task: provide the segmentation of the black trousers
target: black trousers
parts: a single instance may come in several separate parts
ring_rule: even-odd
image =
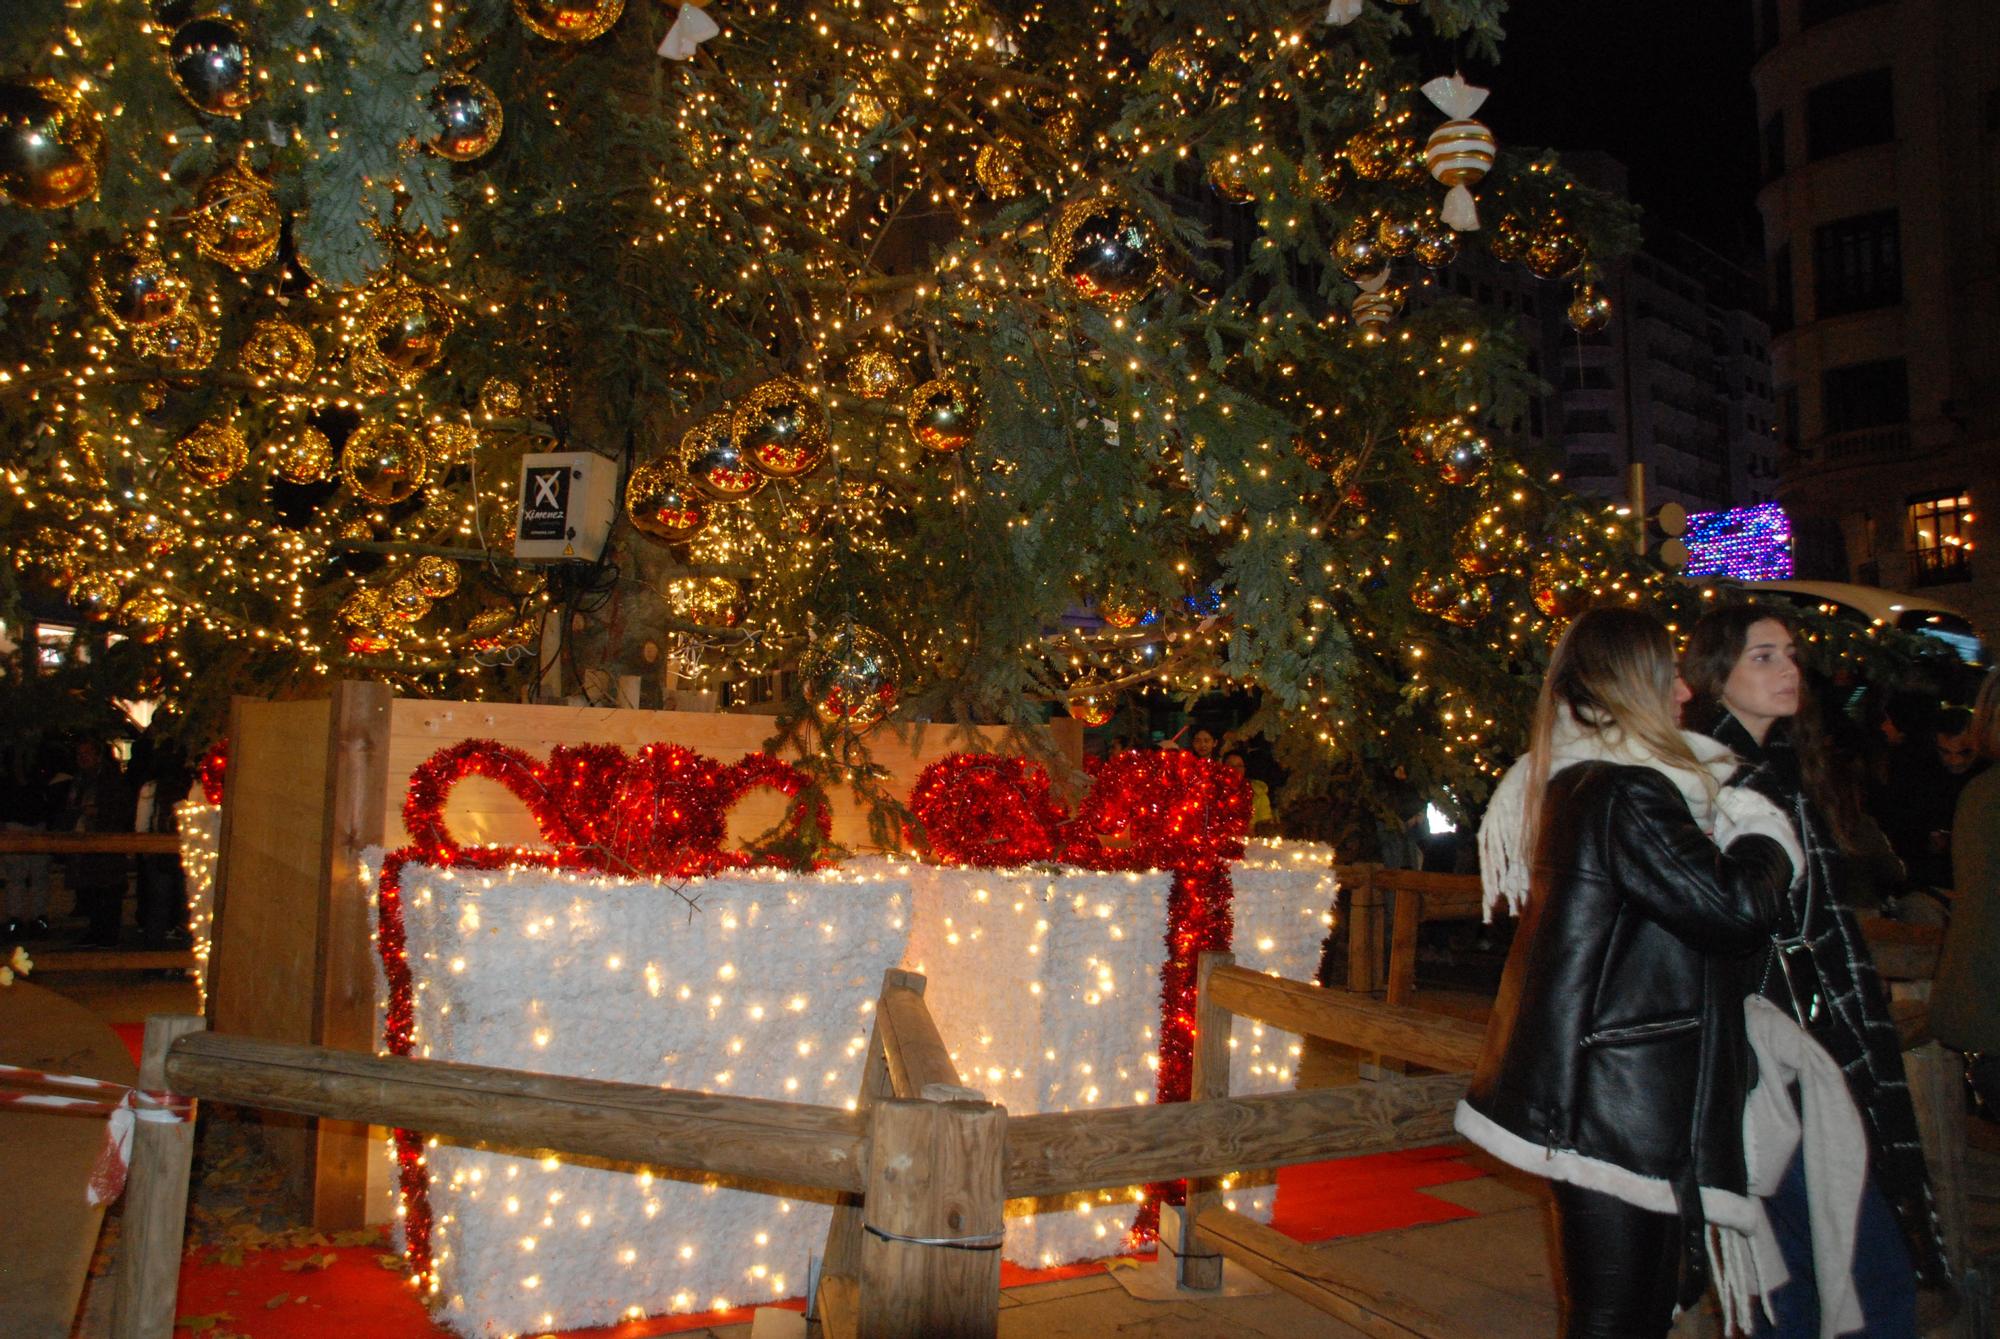
[[[1680,1225],[1677,1217],[1640,1209],[1606,1194],[1558,1182],[1553,1184],[1565,1295],[1564,1339],[1658,1339],[1669,1332],[1676,1298],[1680,1257]]]

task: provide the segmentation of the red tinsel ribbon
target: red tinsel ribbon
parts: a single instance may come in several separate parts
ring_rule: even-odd
[[[203,756],[197,767],[197,780],[206,802],[211,805],[220,805],[223,800],[228,754],[228,739],[218,740]]]

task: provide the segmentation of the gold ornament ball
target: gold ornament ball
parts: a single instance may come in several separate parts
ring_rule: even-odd
[[[118,610],[118,618],[140,642],[148,644],[156,643],[163,639],[170,629],[175,613],[175,606],[166,596],[154,591],[146,591],[129,597]]]
[[[402,576],[391,582],[384,595],[384,606],[390,618],[405,624],[413,624],[428,615],[432,607],[431,599],[411,576]]]
[[[340,453],[340,472],[348,487],[362,498],[377,505],[392,506],[407,500],[423,487],[428,475],[428,459],[420,436],[408,426],[390,420],[364,423],[350,434]]]
[[[335,465],[335,454],[327,435],[312,425],[299,425],[280,438],[273,448],[274,468],[279,477],[286,482],[303,485],[323,482],[330,477]]]
[[[1118,596],[1108,596],[1098,601],[1098,613],[1106,625],[1114,629],[1126,630],[1140,625],[1156,613],[1142,602],[1129,600]]]
[[[197,193],[192,219],[192,230],[197,250],[204,256],[238,270],[254,270],[268,263],[276,254],[283,226],[283,216],[271,187],[245,168],[231,166],[204,182]]]
[[[1126,307],[1143,297],[1152,287],[1159,265],[1152,233],[1140,216],[1114,200],[1100,196],[1074,201],[1064,207],[1050,231],[1049,240],[1056,267],[1078,296],[1111,310]]]
[[[989,197],[996,200],[1011,199],[1023,193],[1029,178],[1029,170],[1019,143],[1011,138],[1004,137],[984,143],[974,158],[974,178]]]
[[[1430,220],[1418,229],[1413,252],[1419,263],[1429,270],[1440,270],[1446,268],[1456,260],[1459,253],[1458,235],[1456,231],[1438,221]]]
[[[469,424],[455,421],[435,421],[426,424],[424,431],[427,460],[434,470],[441,471],[461,462],[471,459],[479,444],[478,431]]]
[[[1525,548],[1525,542],[1519,535],[1509,531],[1495,513],[1487,512],[1475,517],[1460,528],[1454,543],[1459,569],[1469,576],[1484,577],[1496,575]]]
[[[868,349],[856,354],[847,364],[846,385],[851,392],[865,399],[891,399],[910,385],[910,376],[903,364],[886,350]]]
[[[182,471],[200,483],[216,487],[227,482],[237,474],[248,460],[249,450],[244,434],[230,421],[211,420],[199,425],[177,441],[173,449],[173,460]]]
[[[522,389],[517,382],[507,377],[490,377],[483,383],[479,395],[479,410],[487,418],[502,419],[518,418],[522,415],[525,403]]]
[[[663,584],[663,594],[670,611],[679,619],[706,628],[729,628],[738,625],[745,611],[745,601],[739,582],[725,576],[690,576],[669,578]]]
[[[385,376],[407,386],[441,362],[445,343],[455,327],[455,318],[449,304],[430,287],[405,281],[386,284],[365,300],[357,320],[356,358],[362,370]]]
[[[503,106],[494,91],[482,81],[468,74],[453,73],[440,76],[431,95],[430,108],[441,124],[441,130],[426,143],[431,151],[453,162],[470,162],[482,157],[497,145],[501,137],[504,121]]]
[[[804,385],[791,377],[778,377],[761,384],[740,402],[731,418],[731,438],[738,452],[753,468],[774,479],[795,479],[811,473],[822,461],[831,446],[826,414]]]
[[[391,617],[384,592],[374,587],[364,587],[349,595],[338,608],[336,617],[347,626],[358,630],[379,632],[385,629]]]
[[[600,37],[616,23],[623,11],[624,0],[514,0],[514,8],[525,26],[536,35],[548,40],[572,43],[587,42]]]
[[[799,673],[804,697],[823,725],[861,732],[877,724],[893,710],[899,694],[898,661],[888,641],[878,633],[849,620],[814,638],[800,660]]]
[[[1050,114],[1043,127],[1053,143],[1066,147],[1072,147],[1080,137],[1082,128],[1080,115],[1074,107],[1064,107]]]
[[[162,258],[156,246],[150,239],[126,243],[102,255],[92,269],[91,292],[94,304],[101,313],[121,330],[131,331],[151,327],[181,311],[188,286],[174,275]]]
[[[1510,263],[1524,259],[1531,232],[1522,218],[1517,214],[1510,212],[1503,215],[1491,230],[1489,248],[1496,259]]]
[[[1412,220],[1383,213],[1376,221],[1375,235],[1378,245],[1391,257],[1401,257],[1410,254],[1419,241],[1420,231],[1418,224]]]
[[[1412,603],[1421,611],[1458,627],[1476,626],[1491,610],[1491,592],[1483,582],[1463,580],[1454,573],[1439,577],[1422,578],[1410,589]]]
[[[1546,617],[1564,623],[1578,616],[1588,607],[1591,599],[1587,575],[1574,559],[1563,553],[1545,553],[1536,560],[1530,582],[1532,598],[1538,610]]]
[[[1115,693],[1099,678],[1093,676],[1080,679],[1070,686],[1065,701],[1068,714],[1088,728],[1100,727],[1111,720],[1116,710]]]
[[[266,318],[255,323],[240,352],[239,359],[244,370],[255,376],[295,383],[303,382],[311,376],[316,364],[316,350],[310,334],[297,324],[282,318]]]
[[[913,438],[925,450],[941,453],[957,452],[970,444],[976,435],[981,418],[980,405],[977,393],[952,377],[937,377],[915,389],[907,402],[907,422]]]
[[[95,571],[86,571],[76,576],[67,587],[68,602],[87,616],[95,618],[107,617],[118,606],[122,593],[117,581],[107,574]]]
[[[1555,280],[1569,274],[1583,262],[1583,250],[1580,243],[1561,221],[1556,221],[1538,228],[1528,239],[1522,258],[1530,273],[1543,280]]]
[[[183,24],[174,31],[168,48],[169,72],[176,87],[195,108],[209,115],[240,117],[256,98],[254,57],[243,29],[223,17],[206,17]]]
[[[1578,332],[1587,334],[1600,332],[1608,326],[1613,315],[1613,305],[1609,296],[1594,284],[1584,283],[1577,286],[1566,309],[1567,322]]]
[[[1407,161],[1419,152],[1415,141],[1384,125],[1375,125],[1358,132],[1348,143],[1345,156],[1356,176],[1364,181],[1377,182],[1386,181],[1404,171]]]
[[[459,565],[449,559],[438,555],[426,555],[419,558],[411,570],[410,578],[424,595],[433,599],[446,599],[456,592],[460,583]]]
[[[705,505],[681,476],[665,460],[652,460],[636,466],[627,482],[625,502],[628,517],[636,529],[652,538],[672,543],[689,541],[704,528],[708,520]]]
[[[732,415],[726,410],[707,417],[683,435],[677,458],[683,475],[699,493],[716,502],[738,501],[754,495],[767,484],[767,476],[753,465],[732,438]]]
[[[64,209],[93,198],[98,192],[107,151],[100,118],[77,90],[52,78],[0,82],[0,195],[14,204],[36,209]]]
[[[1156,50],[1149,59],[1148,66],[1152,72],[1163,77],[1179,89],[1197,89],[1208,81],[1209,71],[1206,61],[1193,47],[1184,42],[1173,42]]]
[[[1387,266],[1389,259],[1374,228],[1366,218],[1356,217],[1345,227],[1333,245],[1333,255],[1342,273],[1352,280],[1360,281],[1381,273]]]
[[[176,550],[184,537],[183,530],[178,524],[156,514],[149,513],[126,513],[117,522],[117,533],[121,542],[128,550],[153,557],[163,556]]]
[[[1491,462],[1490,446],[1478,430],[1464,420],[1455,418],[1423,422],[1404,430],[1403,440],[1417,462],[1433,469],[1444,483],[1457,486],[1475,482],[1485,474]]]
[[[1426,143],[1424,157],[1429,175],[1446,187],[1469,186],[1480,181],[1492,167],[1496,154],[1496,143],[1491,130],[1477,120],[1447,120],[1433,130]]]
[[[161,321],[132,334],[132,343],[134,353],[157,361],[175,370],[192,371],[207,367],[214,360],[218,343],[214,330],[191,310],[184,309]]]
[[[1235,150],[1221,151],[1208,161],[1206,173],[1210,185],[1224,200],[1234,203],[1253,203],[1257,197],[1255,185],[1257,175],[1255,166],[1247,155]]]
[[[1295,181],[1297,193],[1329,205],[1337,202],[1343,193],[1345,185],[1344,175],[1337,158],[1310,162],[1302,162],[1297,166]]]

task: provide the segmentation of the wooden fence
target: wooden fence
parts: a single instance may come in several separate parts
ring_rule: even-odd
[[[1006,1200],[1191,1177],[1199,1178],[1444,1141],[1465,1075],[1437,1075],[1306,1092],[1237,1097],[1209,1091],[1226,1071],[1228,1020],[1236,1013],[1434,1066],[1468,1069],[1479,1042],[1475,1026],[1237,969],[1211,955],[1204,960],[1203,1030],[1194,1101],[1015,1117],[964,1086],[923,1000],[924,977],[894,969],[883,978],[856,1111],[352,1052],[206,1033],[200,1019],[157,1016],[149,1021],[141,1085],[201,1099],[423,1131],[450,1138],[840,1192],[808,1321],[813,1333],[838,1339],[990,1339],[998,1327],[1001,1215]],[[192,1126],[140,1124],[112,1332],[119,1339],[170,1339],[192,1144]],[[1243,1229],[1229,1218],[1203,1219],[1217,1233]]]

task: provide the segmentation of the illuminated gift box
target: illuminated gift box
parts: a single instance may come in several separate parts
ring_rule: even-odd
[[[1154,1101],[1168,873],[941,868],[868,858],[813,876],[749,870],[678,884],[545,869],[443,870],[412,864],[401,871],[404,925],[415,982],[413,1055],[831,1106],[853,1101],[881,971],[901,962],[928,975],[927,1002],[968,1083],[1020,1114]],[[498,1334],[598,1324],[637,1314],[699,1311],[802,1294],[808,1255],[821,1250],[829,1215],[824,1203],[556,1162],[435,1144],[426,1149],[439,1320],[466,1334]],[[1247,861],[1233,865],[1237,954],[1245,965],[1303,979],[1314,976],[1335,887],[1327,848],[1251,842]],[[1005,1257],[1029,1265],[1116,1253],[1137,1211],[1131,1191],[1111,1191],[1010,1221]],[[1238,1024],[1231,1089],[1249,1093],[1290,1087],[1295,1075],[1297,1038]],[[1268,1215],[1270,1188],[1244,1189],[1237,1208]]]

